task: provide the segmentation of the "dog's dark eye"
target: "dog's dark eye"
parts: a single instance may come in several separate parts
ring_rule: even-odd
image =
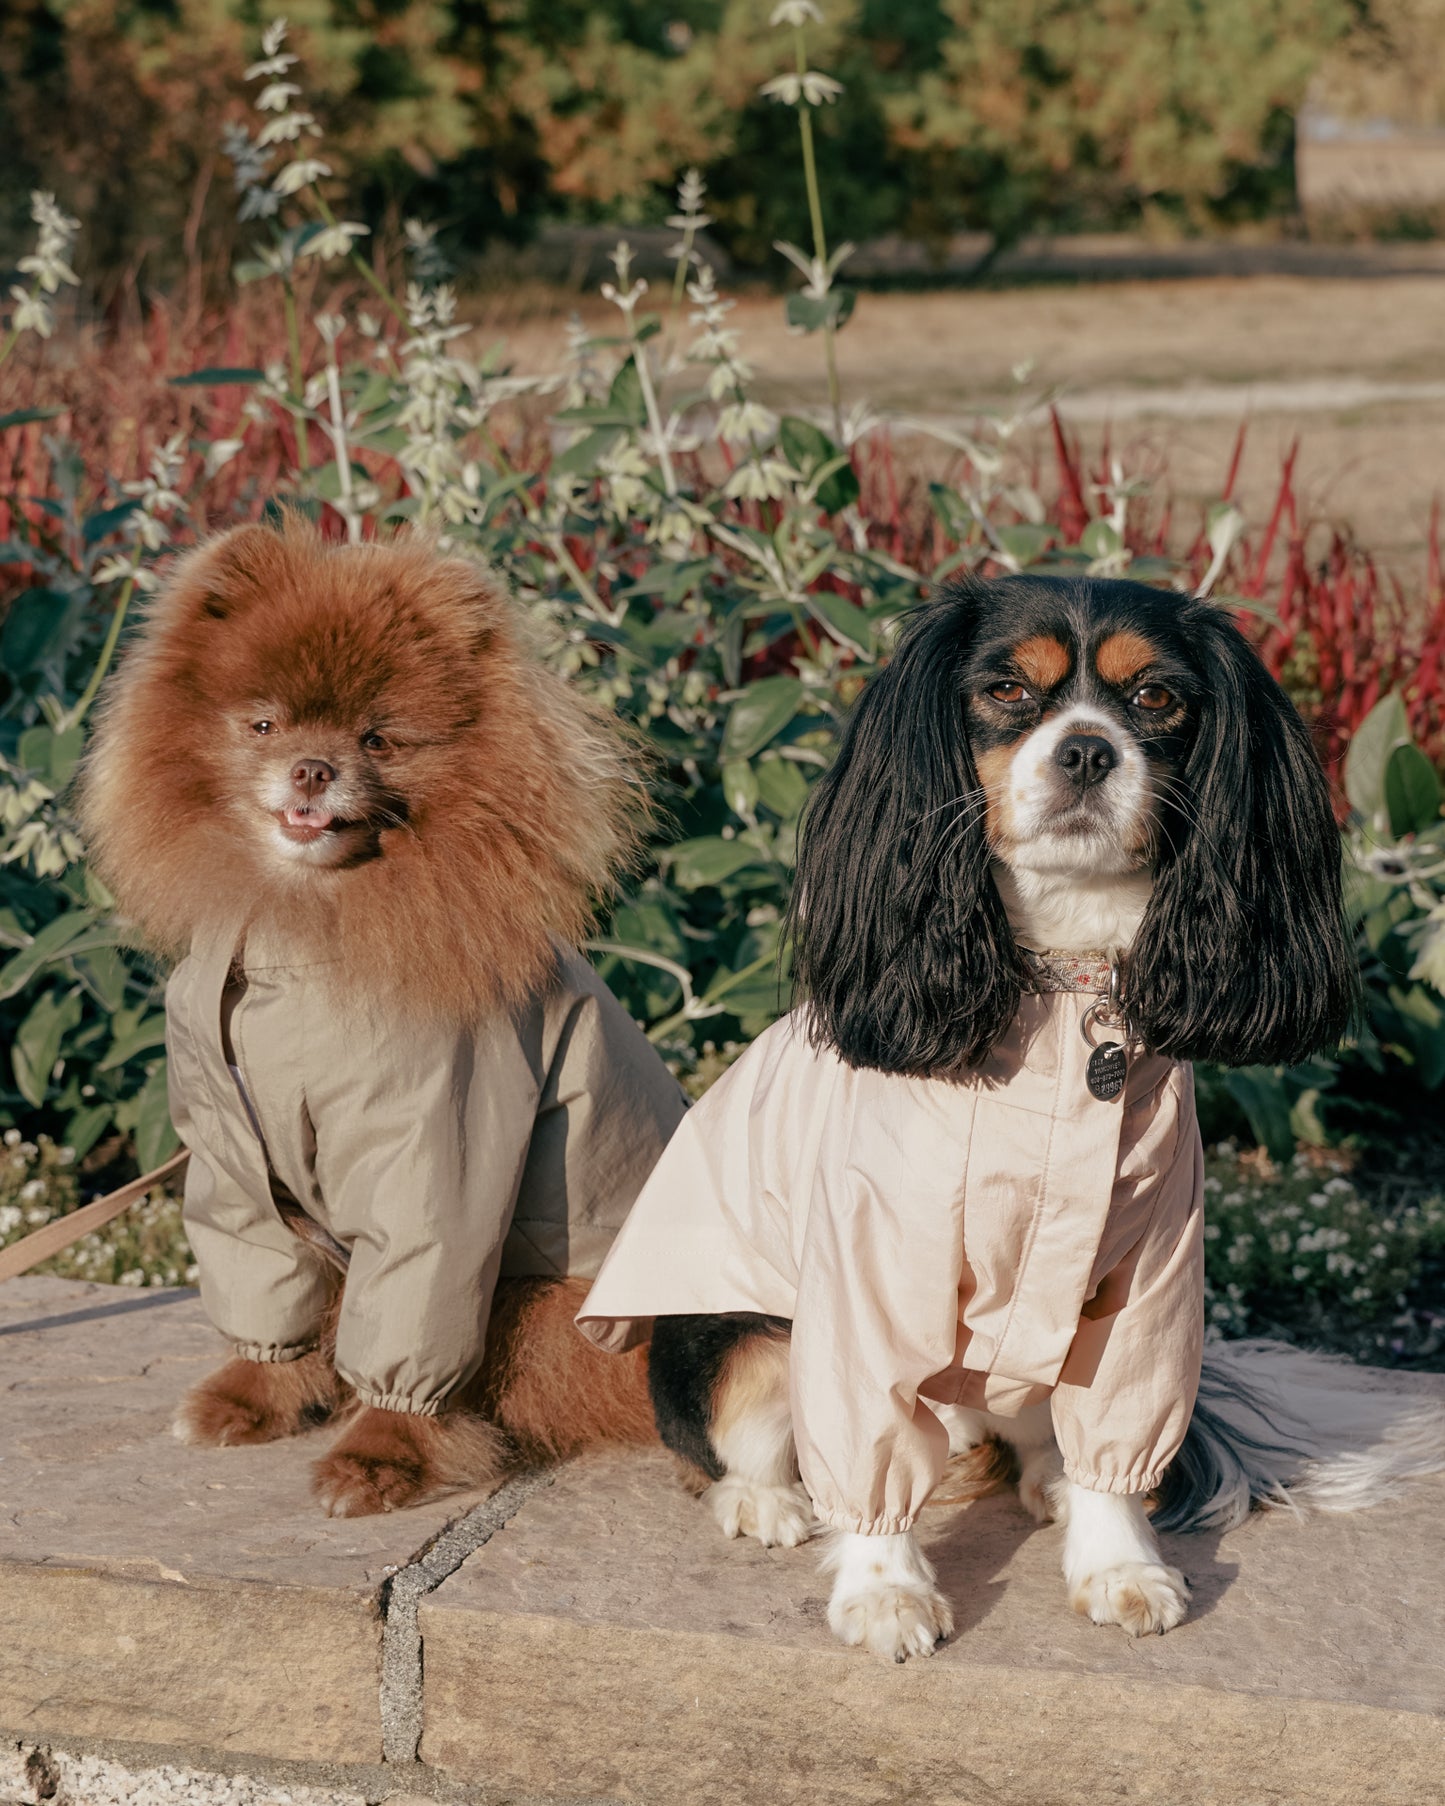
[[[389,743],[380,732],[373,730],[368,732],[361,737],[361,744],[364,749],[374,752],[382,752],[388,750]]]
[[[1030,695],[1024,686],[1016,682],[1003,682],[990,687],[988,694],[995,700],[1004,704],[1017,704],[1031,699]]]
[[[267,718],[252,723],[252,731],[258,735],[267,735],[275,732],[275,723]]]
[[[1172,692],[1159,685],[1146,685],[1136,692],[1132,699],[1134,705],[1148,712],[1160,712],[1171,707],[1175,700]]]

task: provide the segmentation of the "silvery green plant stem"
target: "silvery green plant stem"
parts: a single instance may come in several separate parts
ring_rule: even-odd
[[[811,107],[805,95],[800,94],[797,107],[815,257],[820,267],[826,268],[828,256],[812,129]],[[824,324],[825,359],[835,441],[842,442],[841,392],[837,368],[834,324],[831,316]],[[794,27],[796,67],[800,79],[808,69],[804,26]]]
[[[292,388],[298,399],[302,398],[304,386],[301,347],[294,290],[289,274],[283,277],[283,293],[290,351]],[[296,435],[298,467],[303,474],[309,473],[309,450],[306,422],[299,412],[292,411]]]
[[[405,312],[372,267],[354,248],[348,255],[353,266],[396,319],[404,323],[406,319]],[[322,196],[313,190],[313,198],[317,210],[326,224],[333,227],[337,224],[336,215]]]
[[[135,588],[135,579],[133,575],[125,580],[113,611],[111,621],[96,664],[81,696],[65,718],[65,727],[70,728],[82,722],[93,703],[112,661]]]
[[[334,345],[330,349],[326,371],[329,407],[332,421],[331,437],[338,478],[338,509],[346,524],[348,543],[355,545],[361,542],[361,518],[354,505],[349,446],[341,388],[339,367]]]
[[[656,448],[665,489],[669,499],[677,496],[677,485],[669,450],[666,442],[661,414],[651,374],[645,341],[640,340],[634,328],[632,334],[633,354],[646,411]],[[629,327],[633,319],[629,314]]]

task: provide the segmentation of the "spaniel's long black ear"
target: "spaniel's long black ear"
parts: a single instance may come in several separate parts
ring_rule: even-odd
[[[1232,622],[1209,604],[1192,604],[1180,619],[1202,659],[1205,692],[1200,728],[1182,775],[1180,804],[1161,843],[1154,893],[1134,946],[1128,987],[1130,1023],[1152,1049],[1179,1057],[1234,1065],[1292,1063],[1337,1043],[1357,1004],[1358,977],[1342,911],[1340,841],[1324,776],[1300,716]]]
[[[1007,1028],[1018,1009],[1022,970],[1003,906],[990,875],[982,792],[965,733],[961,670],[977,606],[972,588],[962,584],[919,612],[910,623],[889,666],[865,690],[848,723],[836,761],[814,790],[804,817],[790,922],[796,986],[811,1003],[813,1036],[853,1065],[915,1075],[940,1074],[979,1062]]]

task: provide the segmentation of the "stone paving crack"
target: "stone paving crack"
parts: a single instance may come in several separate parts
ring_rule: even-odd
[[[421,1600],[458,1569],[466,1559],[509,1521],[531,1495],[553,1482],[556,1467],[521,1473],[437,1536],[415,1558],[389,1578],[380,1595],[383,1620],[381,1687],[381,1712],[384,1762],[410,1763],[415,1762],[423,1726],[423,1653],[417,1613]]]

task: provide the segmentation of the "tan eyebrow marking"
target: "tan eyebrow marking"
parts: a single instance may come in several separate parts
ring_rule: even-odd
[[[1051,689],[1067,676],[1070,665],[1069,652],[1062,642],[1050,635],[1038,634],[1022,642],[1014,649],[1013,658],[1015,665],[1032,685],[1043,690]]]
[[[1099,675],[1106,683],[1117,686],[1125,683],[1159,658],[1158,649],[1142,635],[1132,630],[1122,630],[1112,634],[1101,643],[1095,655],[1095,665]]]

